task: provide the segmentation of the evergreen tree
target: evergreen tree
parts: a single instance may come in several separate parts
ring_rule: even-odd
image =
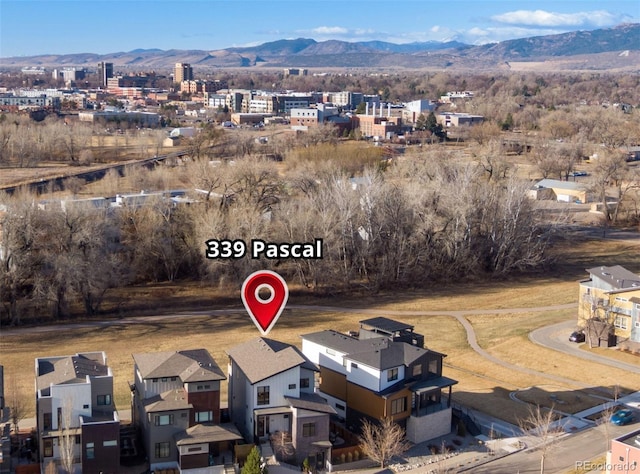
[[[241,474],[267,474],[266,464],[262,462],[258,448],[255,445],[251,450],[249,454],[241,471]]]
[[[427,129],[427,120],[424,114],[420,114],[416,121],[416,125],[415,126],[416,130],[419,130],[423,131]]]
[[[426,119],[426,124],[425,122],[426,129],[441,140],[442,140],[446,137],[446,133],[444,131],[442,127],[437,121],[436,117],[433,111],[429,113]]]

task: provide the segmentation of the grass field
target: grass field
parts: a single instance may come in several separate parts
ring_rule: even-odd
[[[513,400],[509,395],[514,391],[519,400],[557,406],[564,411],[574,412],[597,403],[586,390],[504,367],[481,357],[468,346],[464,329],[456,319],[446,315],[424,316],[411,315],[393,316],[392,311],[437,311],[480,310],[487,313],[467,316],[475,330],[479,344],[492,355],[522,367],[571,379],[605,391],[619,383],[623,393],[640,387],[640,377],[591,362],[583,361],[534,345],[527,336],[530,330],[576,317],[574,310],[497,314],[495,309],[528,308],[577,302],[577,280],[586,276],[584,269],[596,265],[621,264],[636,272],[640,266],[638,247],[627,243],[585,241],[571,244],[563,255],[564,263],[549,273],[509,281],[453,284],[403,292],[392,292],[375,295],[346,295],[331,298],[305,295],[293,286],[290,304],[319,305],[388,311],[390,316],[415,326],[416,331],[425,335],[425,346],[446,354],[444,374],[459,381],[454,388],[455,401],[487,412],[511,422],[526,415],[527,405]],[[137,324],[117,324],[106,327],[61,330],[34,334],[4,333],[0,341],[0,362],[5,368],[5,395],[9,404],[15,387],[20,396],[29,400],[29,417],[34,413],[34,358],[70,354],[85,351],[105,351],[115,376],[115,401],[120,410],[130,407],[129,383],[133,378],[133,353],[200,348],[208,349],[225,372],[227,363],[225,350],[259,334],[245,313],[231,311],[223,316],[195,316],[148,321]],[[240,295],[215,293],[203,283],[191,283],[137,287],[113,291],[108,305],[121,307],[120,316],[135,316],[178,312],[200,309],[241,308]],[[357,329],[358,321],[372,316],[362,312],[328,312],[287,309],[269,337],[299,346],[301,334],[330,328],[340,331]],[[630,354],[619,354],[626,359],[639,360]]]

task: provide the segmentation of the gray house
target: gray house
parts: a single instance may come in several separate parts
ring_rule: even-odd
[[[228,350],[229,366],[228,402],[231,420],[236,424],[247,440],[259,444],[273,440],[285,460],[299,464],[306,458],[314,465],[323,470],[331,458],[329,432],[330,415],[336,413],[324,400],[314,393],[314,375],[318,369],[294,346],[266,338],[256,338]]]

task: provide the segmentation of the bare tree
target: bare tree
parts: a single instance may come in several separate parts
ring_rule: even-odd
[[[536,441],[536,447],[540,456],[540,474],[544,474],[545,470],[545,462],[548,455],[557,443],[559,436],[563,431],[562,426],[559,425],[554,414],[553,406],[550,408],[545,408],[535,404],[535,407],[529,405],[529,413],[525,418],[518,420],[518,424],[522,431],[533,437]]]
[[[19,424],[26,416],[28,411],[27,398],[21,393],[17,381],[16,373],[12,373],[8,379],[8,387],[10,387],[9,394],[9,415],[11,422],[14,426],[14,431],[17,436],[19,433]]]
[[[602,341],[608,341],[610,335],[614,333],[615,314],[612,310],[607,300],[596,297],[590,294],[582,296],[582,318],[584,321],[586,339],[590,347],[599,347]]]
[[[75,434],[73,412],[73,398],[69,395],[62,400],[62,407],[59,408],[60,412],[60,416],[58,422],[59,440],[60,462],[62,467],[66,474],[72,474],[75,456]]]
[[[596,424],[602,432],[605,443],[605,451],[609,450],[609,444],[611,437],[611,416],[617,411],[617,404],[620,393],[620,387],[617,383],[612,389],[612,396],[613,400],[604,404],[603,409],[600,413],[601,415],[596,422]]]
[[[365,419],[362,428],[362,433],[359,438],[360,442],[360,446],[364,454],[374,461],[380,464],[382,470],[386,467],[393,457],[402,455],[408,448],[408,444],[405,440],[405,430],[401,427],[390,418],[386,417],[377,424],[371,422]]]

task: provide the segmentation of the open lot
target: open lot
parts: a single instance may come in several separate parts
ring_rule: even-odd
[[[495,313],[497,309],[541,307],[575,302],[577,298],[577,281],[588,266],[620,264],[636,270],[640,263],[639,246],[626,242],[587,240],[570,244],[563,253],[564,263],[548,273],[509,281],[470,283],[367,296],[317,297],[306,295],[293,287],[289,305],[317,305],[352,308],[350,312],[287,309],[269,337],[298,345],[300,334],[330,328],[343,331],[357,328],[359,320],[369,317],[364,310],[376,309],[415,326],[416,331],[424,334],[426,347],[447,354],[445,374],[460,381],[454,388],[455,401],[487,412],[511,422],[526,414],[527,405],[511,398],[510,394],[515,392],[518,400],[556,406],[566,412],[576,412],[599,402],[591,394],[606,395],[618,383],[623,394],[640,387],[640,376],[581,360],[534,345],[526,336],[532,329],[576,317],[574,310]],[[133,379],[132,353],[206,347],[226,372],[227,349],[250,338],[257,337],[258,333],[244,312],[235,310],[241,307],[240,298],[231,291],[228,295],[212,294],[205,283],[192,283],[124,288],[110,295],[110,304],[113,308],[120,302],[120,317],[110,326],[97,325],[87,328],[22,333],[4,329],[0,345],[1,362],[5,368],[5,395],[9,404],[14,389],[27,400],[33,400],[33,362],[35,357],[61,355],[85,351],[105,350],[115,376],[115,400],[119,408],[126,409],[130,404],[129,382]],[[494,356],[519,366],[575,381],[565,384],[504,367],[481,357],[468,346],[464,329],[456,319],[447,315],[394,315],[393,311],[461,311],[465,310],[487,311],[467,316],[474,328],[480,346]],[[184,316],[146,319],[129,325],[126,317],[159,314],[178,314],[184,312]],[[193,310],[230,309],[222,315],[204,316]],[[629,354],[618,354],[626,359],[636,357]],[[36,408],[29,402],[29,416]]]

